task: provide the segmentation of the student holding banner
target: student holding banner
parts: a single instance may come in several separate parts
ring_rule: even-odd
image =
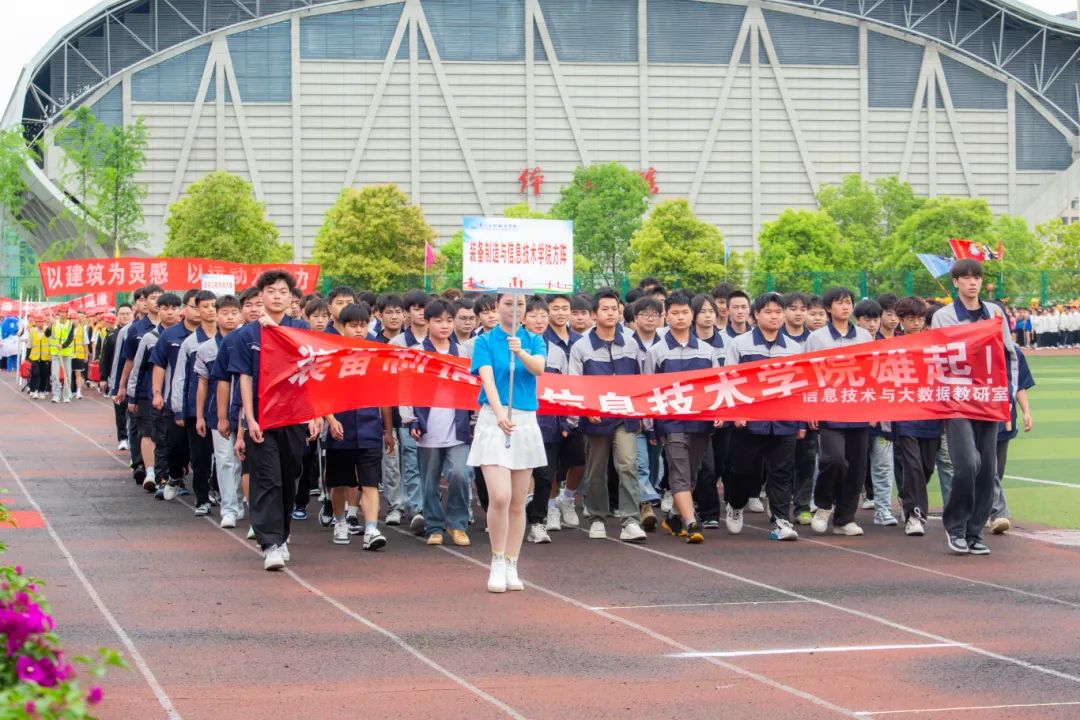
[[[489,495],[487,518],[493,555],[487,589],[495,593],[525,589],[518,576],[517,565],[526,524],[525,507],[533,468],[544,466],[547,460],[541,432],[536,418],[537,400],[536,377],[544,373],[546,348],[543,338],[517,326],[516,319],[524,314],[525,300],[523,296],[504,292],[497,296],[498,325],[475,339],[470,372],[480,377],[483,386],[479,396],[480,411],[467,465],[482,468]]]

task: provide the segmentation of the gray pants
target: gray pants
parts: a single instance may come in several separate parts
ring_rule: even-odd
[[[997,473],[997,422],[962,419],[951,419],[946,422],[946,436],[948,440],[949,455],[953,465],[952,488],[943,512],[943,524],[950,535],[963,537],[970,541],[981,539],[983,528],[990,516],[994,495],[994,489]]]
[[[62,398],[65,402],[70,401],[72,394],[72,357],[68,356],[59,356],[53,355],[51,362],[51,377],[52,395],[53,399],[60,399],[62,394]],[[60,379],[60,368],[63,367],[64,379],[62,383]]]
[[[1003,486],[1003,480],[1007,458],[1008,448],[1010,440],[1006,439],[997,441],[996,453],[997,461],[997,472],[996,472],[992,507],[990,517],[995,520],[1004,517],[1006,518],[1011,517],[1008,507]]]
[[[949,500],[951,492],[953,477],[953,463],[950,457],[947,433],[942,435],[940,447],[937,454],[936,467],[942,498],[943,506],[947,504]]]
[[[619,425],[610,436],[602,435],[585,435],[585,478],[587,489],[586,506],[594,518],[605,519],[612,516],[608,495],[607,480],[608,459],[610,455],[619,478],[619,513],[624,524],[638,520],[640,510],[639,506],[640,488],[636,465],[636,434],[628,432],[623,425]]]
[[[892,517],[892,498],[895,484],[893,443],[884,436],[871,437],[870,460],[870,473],[872,478],[876,518],[881,519]]]
[[[400,441],[399,435],[392,452],[384,451],[382,465],[383,491],[390,511],[404,512],[401,488]]]

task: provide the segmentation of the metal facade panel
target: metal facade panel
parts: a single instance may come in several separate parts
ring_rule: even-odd
[[[447,61],[524,61],[524,0],[429,0],[422,3],[423,10],[430,26],[441,59]]]
[[[209,45],[203,45],[137,72],[132,77],[132,99],[136,102],[194,102],[195,98],[209,52]]]
[[[737,35],[745,13],[745,6],[698,2],[694,0],[648,0],[647,19],[649,37],[648,58],[650,63],[690,63],[727,64],[733,51]]]
[[[638,62],[637,3],[624,0],[538,0],[539,4],[552,37],[552,42],[559,62]]]
[[[1023,98],[1018,95],[1016,99],[1016,170],[1065,170],[1073,163],[1073,154],[1069,143],[1054,126]]]
[[[870,107],[892,108],[910,108],[914,101],[914,96],[920,72],[923,50],[921,46],[871,31],[868,35],[868,63],[869,103]]]
[[[763,13],[780,63],[800,65],[858,65],[858,29],[855,27],[783,12],[765,9]]]
[[[301,18],[300,27],[300,50],[302,59],[320,60],[325,59],[382,60],[387,52],[405,3],[397,3]],[[407,45],[403,44],[403,48],[407,54]]]
[[[242,102],[289,102],[291,98],[291,50],[290,27],[288,22],[281,22],[228,36],[228,45]]]
[[[941,55],[940,59],[954,107],[966,109],[1005,109],[1007,105],[1007,88],[1005,84],[947,56]]]
[[[90,107],[96,119],[101,123],[110,127],[123,126],[122,93],[122,87],[118,84]]]

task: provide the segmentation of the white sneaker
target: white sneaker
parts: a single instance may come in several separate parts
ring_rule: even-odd
[[[157,487],[157,482],[153,471],[148,469],[142,485],[143,489],[149,492],[154,492]]]
[[[75,399],[83,399],[83,395],[82,395],[81,391],[77,391],[76,396],[75,394]]]
[[[535,544],[543,544],[550,543],[551,539],[544,525],[539,523],[535,523],[530,525],[527,537],[527,542]]]
[[[911,536],[922,536],[926,533],[922,522],[918,518],[913,515],[906,520],[905,527],[905,534]]]
[[[769,539],[783,541],[793,541],[798,539],[798,535],[790,522],[784,519],[778,519],[773,524]]]
[[[291,561],[291,556],[288,544],[288,538],[279,547],[282,556],[282,560],[286,562],[286,563]]]
[[[570,528],[578,528],[580,524],[580,520],[576,511],[574,500],[571,498],[567,499],[560,495],[556,501],[557,507],[561,515],[561,522],[563,526]]]
[[[178,486],[171,482],[165,484],[163,491],[163,498],[167,501],[172,501],[178,496]]]
[[[350,535],[347,522],[337,521],[333,527],[333,543],[342,545],[349,544],[350,540]]]
[[[507,589],[507,564],[505,559],[492,559],[487,588],[489,592],[496,593],[504,593]]]
[[[891,513],[883,514],[876,513],[873,522],[876,525],[885,526],[889,526],[889,527],[898,525],[898,520]]]
[[[873,498],[864,498],[861,503],[860,508],[864,510],[870,509],[874,509],[876,506]]]
[[[749,499],[746,507],[746,511],[754,513],[763,513],[766,511],[763,503],[759,497],[754,497]]]
[[[387,541],[384,535],[377,529],[373,529],[365,532],[363,539],[362,549],[370,551],[376,551],[386,546]]]
[[[862,536],[864,533],[862,528],[854,522],[851,522],[839,527],[834,526],[833,531],[833,535],[854,536]]]
[[[603,520],[598,519],[594,519],[590,525],[589,534],[589,539],[607,539],[606,526]]]
[[[277,545],[267,548],[264,552],[264,569],[270,571],[281,570],[286,566],[280,549]]]
[[[60,402],[59,398],[57,396],[53,396],[51,400],[52,404],[53,403],[59,404]]]
[[[252,540],[256,539],[256,534],[254,530],[253,526],[249,526],[249,529],[245,539]]]
[[[646,542],[647,535],[644,530],[638,522],[632,520],[623,525],[619,539],[624,542],[637,544]]]
[[[390,510],[387,514],[385,521],[385,524],[389,526],[398,526],[401,524],[402,514],[400,510]]]
[[[421,513],[414,513],[410,522],[410,530],[417,535],[424,535],[426,526],[424,518]]]
[[[561,531],[562,527],[561,518],[561,513],[557,507],[549,507],[547,512],[545,528],[549,531]]]
[[[814,513],[811,523],[811,527],[814,532],[818,534],[822,534],[826,533],[832,513],[832,509],[826,509],[818,508]]]
[[[118,451],[129,451],[129,444],[127,440],[121,440],[118,444]]]
[[[227,513],[222,516],[219,527],[229,529],[235,528],[237,524],[237,520],[236,516],[231,513]]]
[[[506,589],[512,591],[522,591],[526,588],[518,575],[517,560],[508,560],[506,563],[505,577]]]
[[[63,399],[63,403],[71,403],[72,398],[70,396]]]
[[[242,521],[246,516],[246,502],[241,502],[240,507],[239,513],[237,515],[237,520]]]
[[[726,507],[725,525],[729,533],[734,534],[740,534],[743,528],[743,510],[733,508],[729,503]]]
[[[663,514],[669,514],[673,506],[673,494],[669,491],[665,491],[662,497],[660,508]]]

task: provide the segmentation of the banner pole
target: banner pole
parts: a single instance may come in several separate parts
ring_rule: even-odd
[[[516,359],[512,351],[510,354],[509,377],[509,385],[507,414],[508,420],[512,420],[512,408]],[[513,331],[512,336],[515,338],[518,330],[519,320],[517,300],[519,296],[517,293],[510,293],[513,300],[513,316],[512,325]],[[505,442],[505,448],[510,449],[512,434],[507,434]]]

